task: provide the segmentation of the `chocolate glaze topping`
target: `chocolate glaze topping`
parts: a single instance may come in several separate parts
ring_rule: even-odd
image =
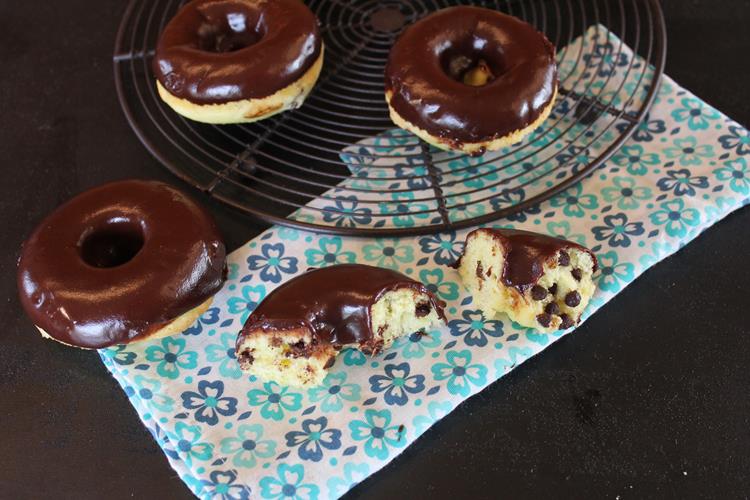
[[[435,136],[453,144],[485,142],[529,126],[551,102],[558,81],[554,46],[530,25],[514,17],[492,10],[474,7],[460,6],[441,10],[419,21],[404,31],[391,50],[385,73],[385,89],[393,93],[390,104],[400,116]],[[485,64],[492,77],[484,86],[474,86],[463,83],[462,78],[469,69]]]
[[[315,15],[299,0],[194,0],[180,9],[164,30],[157,45],[152,67],[157,79],[171,94],[198,104],[213,104],[269,96],[298,80],[313,64],[320,54],[321,40]]]
[[[444,319],[443,304],[434,297],[423,284],[393,270],[358,264],[343,264],[309,271],[283,284],[266,297],[248,318],[237,340],[238,347],[244,337],[258,330],[283,330],[306,327],[318,341],[338,346],[355,343],[364,344],[374,339],[374,333],[371,328],[370,309],[386,292],[406,288],[429,295],[429,305]],[[424,313],[426,304],[417,304],[417,314]]]
[[[129,341],[154,332],[173,319],[204,302],[220,288],[224,278],[225,246],[211,217],[206,211],[178,190],[160,182],[129,180],[107,184],[82,193],[56,209],[35,229],[24,244],[18,264],[17,282],[21,303],[35,324],[57,340],[79,347],[99,348]]]
[[[536,233],[518,230],[480,228],[467,234],[467,241],[475,232],[483,232],[491,236],[505,248],[506,258],[501,276],[504,285],[515,287],[522,291],[534,286],[542,276],[544,263],[558,255],[568,255],[560,252],[572,248],[588,253],[593,260],[594,265],[593,272],[597,270],[597,260],[594,254],[588,249],[573,242]]]

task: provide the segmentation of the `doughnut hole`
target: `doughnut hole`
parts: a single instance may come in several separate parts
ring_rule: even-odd
[[[236,51],[258,43],[266,35],[266,29],[259,11],[239,5],[231,9],[218,2],[199,6],[198,11],[203,18],[197,30],[197,46],[201,51],[223,53]]]
[[[498,78],[506,71],[506,65],[501,52],[497,50],[491,50],[488,40],[475,36],[470,39],[444,43],[439,56],[441,66],[445,74],[450,78],[461,83],[472,86],[483,86]]]
[[[88,229],[80,238],[78,246],[80,256],[85,263],[96,268],[111,268],[120,266],[132,260],[141,250],[145,241],[143,229],[140,224],[129,220],[110,220],[102,226]]]

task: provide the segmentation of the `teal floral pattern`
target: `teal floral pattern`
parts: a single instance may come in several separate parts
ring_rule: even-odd
[[[303,483],[304,477],[304,467],[300,465],[291,466],[283,463],[278,466],[276,476],[265,477],[260,480],[261,497],[265,499],[283,499],[306,500],[314,500],[318,499],[319,489],[316,485]]]
[[[272,457],[275,453],[276,447],[275,441],[262,439],[264,431],[263,426],[258,424],[241,424],[238,428],[236,437],[228,437],[221,440],[220,448],[222,453],[230,457],[233,465],[240,467],[251,468],[255,466],[259,459],[264,459]]]
[[[386,459],[394,448],[402,448],[406,443],[404,437],[404,427],[397,425],[391,425],[392,420],[392,416],[389,410],[378,411],[369,409],[365,411],[364,420],[354,420],[349,423],[349,427],[352,439],[356,441],[364,441],[364,450],[367,455],[382,460]]]
[[[281,420],[287,412],[298,410],[301,406],[302,395],[292,391],[287,387],[283,387],[276,383],[271,381],[264,384],[262,389],[255,389],[251,390],[247,393],[248,401],[251,406],[261,406],[260,414],[264,418],[275,420]]]
[[[438,363],[432,366],[432,370],[434,377],[437,381],[447,380],[447,385],[448,391],[452,394],[458,394],[465,397],[486,384],[487,366],[480,364],[472,364],[472,353],[468,350],[452,351],[447,353],[445,362]]]
[[[335,499],[379,469],[457,405],[571,331],[547,334],[513,323],[506,317],[484,318],[461,283],[454,265],[469,229],[395,238],[353,238],[311,233],[296,229],[273,227],[228,256],[228,279],[202,317],[184,333],[101,350],[101,358],[178,474],[198,498]],[[571,240],[591,248],[598,258],[597,289],[583,316],[584,321],[648,268],[679,249],[726,214],[750,202],[750,139],[747,131],[665,77],[655,105],[624,146],[578,184],[571,185],[550,200],[491,224],[496,227],[531,230]],[[423,283],[445,303],[446,324],[402,337],[375,356],[351,349],[343,349],[320,386],[298,390],[242,373],[233,352],[236,335],[257,305],[276,288],[308,268],[355,262],[395,269]],[[532,135],[535,148],[511,148],[476,158],[434,151],[436,163],[451,205],[466,204],[466,186],[483,187],[498,206],[529,196],[604,152],[616,131],[626,131],[631,123],[609,115],[615,126],[603,132],[601,119],[589,126],[570,120],[575,99],[561,95],[554,108],[555,117]],[[373,159],[372,151],[417,158],[421,147],[411,134],[395,129],[364,140],[341,153],[352,169],[352,182],[310,203],[318,210],[300,210],[291,216],[306,223],[325,219],[341,227],[381,227],[386,222],[378,210],[380,201],[402,228],[435,221],[405,213],[434,195],[424,178],[427,173],[419,161],[400,160],[392,164]],[[574,82],[583,70],[613,72],[613,84],[589,89],[589,93],[622,105],[629,96],[614,84],[633,53],[593,27],[586,35],[599,47],[585,65],[571,66],[564,55],[559,69]],[[345,188],[356,182],[360,189],[390,189],[394,169],[412,177],[399,196],[383,198],[373,192],[360,195],[377,201],[365,206]],[[466,218],[493,210],[491,200],[456,211]],[[585,151],[567,142],[583,132],[594,141]],[[523,190],[505,190],[509,178],[526,183]]]
[[[341,372],[327,374],[321,386],[316,387],[309,389],[309,397],[312,402],[321,402],[320,408],[324,412],[337,412],[343,410],[345,402],[354,402],[360,400],[360,389],[359,385],[351,383],[346,383],[347,373],[343,371]]]
[[[728,181],[731,190],[741,195],[746,196],[750,193],[750,170],[746,158],[742,157],[734,160],[724,162],[724,166],[713,171],[717,179],[724,182]]]
[[[186,351],[186,340],[179,338],[176,339],[169,337],[162,340],[160,345],[153,345],[148,347],[145,352],[147,361],[158,362],[156,370],[159,375],[168,379],[176,379],[180,374],[181,369],[185,370],[197,368],[197,352]]]
[[[684,200],[679,198],[671,201],[664,202],[660,204],[660,210],[653,212],[650,216],[651,222],[656,226],[664,225],[667,235],[675,237],[684,237],[687,233],[688,229],[698,225],[700,221],[700,214],[697,209],[686,207]]]

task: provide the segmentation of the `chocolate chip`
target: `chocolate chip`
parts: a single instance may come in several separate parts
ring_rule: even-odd
[[[582,277],[582,271],[580,268],[576,268],[572,270],[571,273],[573,277],[576,281],[581,281]]]
[[[551,320],[552,319],[550,314],[543,313],[536,316],[537,321],[544,327],[549,327]]]
[[[553,302],[551,302],[546,305],[545,309],[544,309],[546,313],[553,315],[558,314],[560,313],[560,309],[557,303]]]
[[[575,307],[579,305],[581,300],[581,298],[580,294],[576,291],[570,291],[565,297],[565,303],[570,307]]]
[[[558,287],[556,283],[555,283],[548,289],[550,294],[554,295],[552,296],[556,295],[557,289]]]
[[[303,339],[293,344],[288,344],[289,350],[285,355],[287,357],[297,358],[302,357],[308,358],[311,353],[311,346],[306,345]]]
[[[429,303],[420,303],[422,304],[417,304],[415,308],[415,315],[420,318],[423,317],[427,316],[431,311],[431,307]]]
[[[558,259],[558,263],[562,266],[568,266],[570,263],[570,257],[569,255],[566,251],[562,250],[559,253]]]
[[[489,267],[485,273],[486,276],[489,277],[491,276],[492,271],[492,267]]]
[[[531,290],[531,295],[534,300],[543,300],[548,294],[547,290],[543,287],[539,285],[534,285]]]
[[[485,279],[484,278],[483,273],[483,269],[482,264],[479,260],[477,263],[476,270],[476,276],[481,280]]]
[[[251,353],[250,350],[245,350],[240,353],[240,358],[239,360],[241,365],[252,365],[254,362],[254,357]]]
[[[335,356],[331,356],[327,361],[325,365],[324,364],[324,369],[327,369],[333,366],[335,362]]]
[[[561,314],[560,317],[562,321],[561,322],[561,329],[567,329],[573,326],[574,322],[572,318],[567,314]]]

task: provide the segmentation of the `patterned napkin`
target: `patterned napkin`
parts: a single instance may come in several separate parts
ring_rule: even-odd
[[[457,272],[447,266],[458,257],[466,231],[397,239],[359,239],[313,234],[276,226],[229,255],[229,279],[205,315],[181,335],[102,350],[101,357],[180,476],[196,495],[203,498],[336,498],[385,465],[443,415],[566,333],[544,334],[504,320],[484,319],[460,284]],[[581,183],[537,207],[498,222],[497,226],[529,229],[563,237],[591,247],[600,259],[597,291],[584,317],[592,314],[651,265],[673,253],[719,219],[750,201],[750,138],[748,131],[665,77],[655,106],[626,146]],[[254,307],[278,285],[311,267],[356,261],[396,269],[425,283],[447,303],[448,324],[425,335],[404,338],[378,356],[368,357],[354,350],[343,351],[321,387],[298,391],[242,374],[233,355],[236,334]],[[618,42],[605,38],[599,51],[614,72],[623,61],[605,46]],[[370,224],[375,218],[354,208],[341,224]],[[363,149],[398,140],[400,131],[362,142]],[[602,89],[617,98],[618,89]],[[356,182],[357,163],[351,163]]]

